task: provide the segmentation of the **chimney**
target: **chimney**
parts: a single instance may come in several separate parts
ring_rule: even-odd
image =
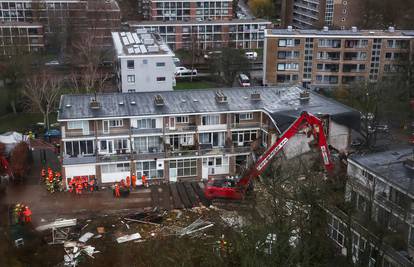
[[[299,98],[301,103],[309,102],[310,96],[310,94],[308,90],[304,90],[299,93]]]
[[[293,30],[293,28],[290,24],[287,28],[288,32],[292,32]]]
[[[394,33],[395,31],[395,27],[391,26],[389,28],[388,26],[388,30],[390,33]]]
[[[328,32],[329,30],[328,26],[324,26],[323,29],[324,32]]]
[[[90,108],[95,110],[100,109],[101,105],[99,104],[101,103],[96,100],[96,96],[95,98],[91,98],[91,100],[89,104]]]
[[[352,26],[351,28],[352,32],[356,33],[358,30],[356,26]]]
[[[261,96],[259,92],[257,91],[253,91],[255,92],[251,93],[251,100],[254,101],[259,101],[261,100]]]
[[[157,94],[154,99],[154,102],[156,106],[164,106],[165,104],[163,97],[159,94]]]
[[[217,103],[227,103],[227,96],[221,91],[217,91],[215,94],[215,98]]]

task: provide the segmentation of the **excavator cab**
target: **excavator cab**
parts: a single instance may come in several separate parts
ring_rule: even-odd
[[[208,181],[205,190],[205,195],[207,199],[219,198],[234,199],[241,199],[243,194],[243,188],[241,187],[237,187],[237,182],[233,179],[227,178],[223,178],[225,179],[212,179]]]

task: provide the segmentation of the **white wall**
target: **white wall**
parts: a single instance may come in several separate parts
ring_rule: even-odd
[[[330,126],[328,143],[335,148],[340,151],[343,151],[347,149],[349,145],[349,138],[350,132],[348,127],[338,124],[331,120],[330,121],[329,126]]]
[[[65,173],[65,177],[68,178],[72,178],[75,176],[81,176],[92,175],[96,175],[96,170],[95,165],[78,165],[74,166],[64,166]]]
[[[106,173],[102,173],[101,176],[102,183],[110,183],[119,182],[123,179],[126,179],[127,176],[130,176],[130,172],[129,171],[127,172],[120,172]]]
[[[302,134],[300,135],[296,135],[289,139],[289,140],[284,147],[283,152],[284,150],[285,156],[289,159],[290,159],[310,151],[310,147],[308,143],[313,140],[313,139],[312,135],[311,138],[307,138],[306,135]]]
[[[169,91],[173,90],[173,85],[175,82],[175,67],[172,55],[158,56],[152,56],[148,55],[148,57],[124,58],[120,58],[121,64],[121,71],[122,75],[121,79],[122,87],[122,92],[128,92],[128,90],[135,90],[135,92],[164,91]],[[135,83],[127,83],[127,75],[135,75]],[[127,69],[127,60],[134,60],[134,69]],[[155,79],[158,77],[164,77],[167,79],[163,82],[159,82]],[[166,66],[162,67],[157,67],[156,64],[158,62],[164,62]],[[147,60],[147,64],[144,64],[144,60]]]

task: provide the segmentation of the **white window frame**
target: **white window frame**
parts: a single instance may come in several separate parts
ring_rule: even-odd
[[[201,119],[202,126],[203,125],[216,125],[220,124],[221,121],[220,114],[213,114],[211,115],[203,115]]]
[[[130,83],[135,83],[135,75],[127,75],[127,82]]]
[[[83,129],[84,125],[84,121],[68,121],[67,124],[67,129],[70,130],[79,129]]]
[[[239,120],[252,120],[253,118],[253,113],[240,113],[239,116]]]
[[[123,127],[123,120],[121,119],[117,119],[115,120],[109,120],[109,126],[110,128]]]
[[[147,118],[145,119],[138,119],[137,122],[137,128],[140,129],[155,129],[156,127],[156,119]],[[141,128],[140,126],[141,123]]]
[[[179,124],[185,124],[189,123],[189,116],[176,116],[176,123]]]
[[[197,159],[182,159],[178,160],[170,160],[169,165],[170,169],[175,169],[177,174],[177,177],[184,177],[197,176]],[[185,174],[186,170],[189,170],[189,174]],[[182,173],[180,176],[180,171],[182,171]]]
[[[129,172],[130,170],[130,163],[118,163],[114,164],[109,164],[101,165],[101,172],[104,173],[112,173],[125,172]]]

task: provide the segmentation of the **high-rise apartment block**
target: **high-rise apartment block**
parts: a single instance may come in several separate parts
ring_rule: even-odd
[[[359,25],[361,19],[361,15],[360,13],[362,8],[359,0],[282,0],[282,10],[281,14],[282,26],[285,27],[291,25],[296,28],[303,29],[318,28],[322,28],[323,26],[327,26],[338,29],[347,29],[355,25]]]
[[[128,22],[131,29],[141,28],[145,28],[152,32],[157,32],[162,37],[172,50],[185,49],[191,49],[191,47],[196,47],[204,50],[217,49],[228,46],[233,47],[247,49],[263,48],[264,40],[264,31],[270,26],[270,22],[261,19],[249,20],[238,20],[233,20],[191,21],[167,21],[163,22],[159,21]]]
[[[398,31],[391,27],[387,30],[358,30],[355,26],[350,30],[330,30],[326,27],[322,30],[301,30],[289,28],[283,29],[266,30],[265,35],[264,67],[263,82],[268,85],[298,83],[308,87],[316,88],[345,86],[361,80],[377,81],[394,75],[404,68],[404,62],[410,58],[414,44],[414,31]]]
[[[37,23],[15,22],[0,22],[0,56],[7,56],[19,54],[23,53],[40,52],[44,50],[44,41],[43,28],[42,24]]]
[[[140,92],[163,91],[172,91],[175,84],[175,65],[173,61],[174,54],[166,44],[160,38],[148,33],[146,29],[140,29],[134,32],[113,32],[112,34],[115,51],[115,59],[118,79],[119,91],[124,92]]]
[[[45,35],[53,33],[65,34],[73,36],[85,34],[89,35],[92,34],[96,36],[95,46],[109,46],[112,44],[111,31],[118,30],[120,26],[120,10],[115,0],[102,1],[96,0],[38,0],[0,0],[0,22],[15,23],[20,22],[40,24],[43,26]]]
[[[224,20],[233,18],[232,4],[232,0],[221,0],[219,1],[199,0],[177,1],[165,0],[152,0],[150,6],[150,12],[151,20],[157,20],[166,21],[170,20],[174,21],[199,20]]]

